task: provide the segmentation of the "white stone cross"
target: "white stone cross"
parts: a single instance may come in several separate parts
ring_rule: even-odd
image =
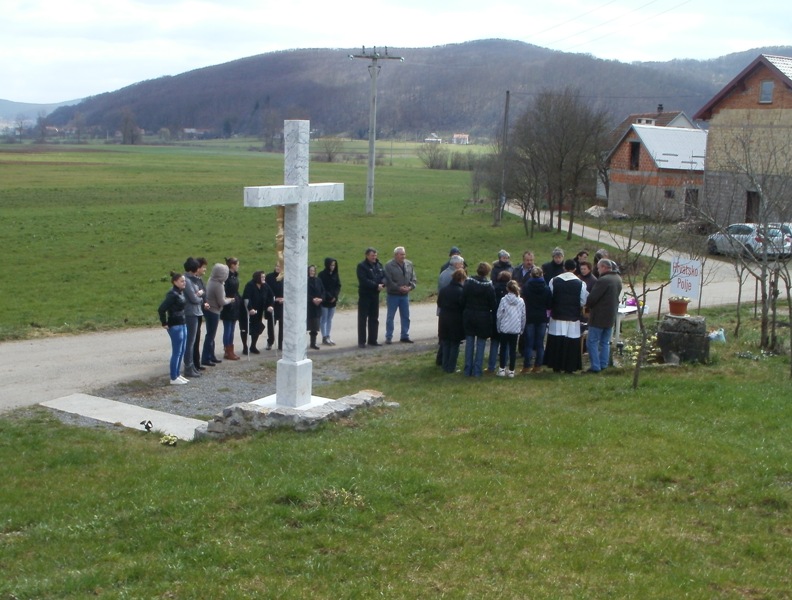
[[[284,317],[283,354],[277,365],[275,405],[295,408],[310,404],[312,400],[312,361],[307,358],[307,289],[309,202],[343,201],[344,185],[340,183],[308,184],[309,160],[310,122],[302,120],[286,120],[284,124],[284,185],[248,187],[244,188],[244,206],[258,208],[277,206],[285,206],[284,231]]]

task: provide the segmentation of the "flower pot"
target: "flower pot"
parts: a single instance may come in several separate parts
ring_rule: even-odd
[[[684,301],[675,301],[669,300],[669,314],[676,316],[684,316],[687,314],[687,310],[688,302]]]

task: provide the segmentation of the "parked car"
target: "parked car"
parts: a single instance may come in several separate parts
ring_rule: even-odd
[[[765,229],[760,225],[748,223],[739,223],[730,225],[722,232],[714,233],[708,237],[707,249],[710,254],[741,255],[751,255],[755,257],[764,257],[765,247],[768,256],[777,257],[790,256],[792,252],[792,234],[783,232],[781,224],[772,224]]]

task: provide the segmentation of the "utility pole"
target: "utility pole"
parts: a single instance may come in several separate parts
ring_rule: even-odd
[[[372,61],[368,68],[371,79],[370,100],[369,133],[368,164],[368,169],[366,203],[366,214],[373,214],[374,210],[374,180],[375,158],[376,124],[377,100],[377,80],[381,66],[377,61],[389,59],[404,61],[403,57],[392,56],[388,55],[387,46],[383,54],[379,53],[375,46],[371,53],[367,53],[363,46],[361,54],[349,55],[349,59],[366,59]]]
[[[510,93],[507,89],[506,97],[501,145],[502,160],[501,189],[497,208],[495,212],[494,225],[499,226],[501,222],[502,214],[506,204],[506,196],[505,185],[507,166],[508,128],[509,114],[509,107]]]

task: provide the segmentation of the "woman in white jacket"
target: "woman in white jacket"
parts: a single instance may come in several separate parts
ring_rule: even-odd
[[[520,295],[520,288],[518,283],[513,280],[507,283],[507,293],[501,300],[498,307],[496,322],[498,331],[500,335],[499,368],[497,375],[502,376],[514,377],[516,358],[516,349],[519,336],[525,329],[526,319],[526,314],[524,302]],[[509,368],[506,371],[506,362],[508,356]]]

